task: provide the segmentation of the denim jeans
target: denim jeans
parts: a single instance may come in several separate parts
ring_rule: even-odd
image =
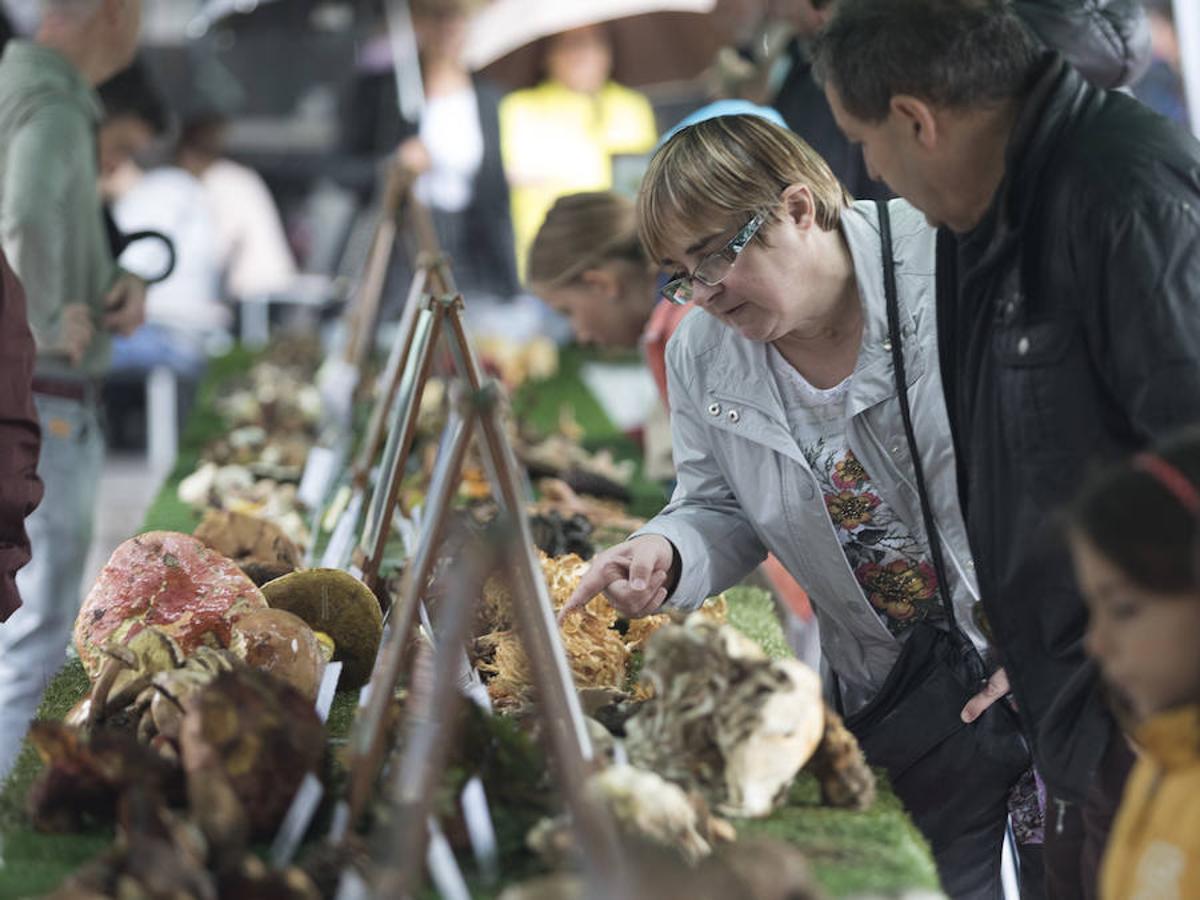
[[[30,720],[35,714],[47,682],[62,668],[76,616],[82,600],[81,581],[92,535],[95,503],[104,458],[104,441],[95,404],[41,395],[34,395],[43,437],[37,471],[44,484],[44,497],[38,509],[25,521],[33,552],[31,562],[17,573],[17,584],[23,604],[0,629],[0,779],[8,773],[19,751]]]

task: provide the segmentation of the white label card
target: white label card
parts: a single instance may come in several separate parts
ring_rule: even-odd
[[[474,855],[481,871],[490,883],[498,878],[498,842],[483,783],[479,777],[475,776],[468,781],[462,793],[461,800],[464,818]]]
[[[322,566],[328,568],[343,568],[346,562],[352,554],[353,543],[355,539],[355,530],[362,505],[362,494],[356,494],[353,500],[339,519],[322,556]]]
[[[297,492],[297,499],[309,509],[318,509],[323,503],[334,480],[337,476],[339,468],[339,455],[334,449],[321,446],[314,446],[309,450]]]
[[[336,688],[344,664],[339,661],[333,661],[326,665],[318,692],[315,705],[317,713],[322,722],[326,722],[335,696]]]
[[[471,900],[471,896],[460,868],[449,844],[436,821],[431,817],[428,822],[429,834],[426,863],[433,883],[440,896],[446,900]]]
[[[310,772],[305,776],[277,833],[271,849],[271,859],[273,867],[282,868],[290,864],[313,818],[324,792],[324,788],[319,779]]]

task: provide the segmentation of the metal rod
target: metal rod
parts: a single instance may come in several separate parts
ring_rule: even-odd
[[[398,218],[405,195],[410,192],[413,176],[397,160],[389,162],[382,204],[361,281],[349,309],[349,333],[344,352],[343,359],[360,372],[368,351],[370,340],[374,333],[377,316],[398,231]]]
[[[458,653],[467,640],[484,583],[496,567],[500,552],[499,541],[494,537],[479,544],[448,577],[440,611],[443,639],[435,658],[430,703],[411,704],[406,719],[404,745],[388,794],[390,805],[390,826],[375,848],[381,857],[394,862],[382,872],[377,887],[377,897],[409,897],[420,886],[425,865],[428,824],[438,787],[460,725],[462,705],[467,701],[460,691]]]
[[[388,706],[406,666],[406,655],[415,625],[420,601],[435,565],[450,507],[461,480],[461,470],[474,428],[475,413],[468,405],[459,404],[447,425],[448,449],[439,460],[431,483],[427,527],[404,576],[398,606],[390,617],[388,641],[377,661],[372,677],[369,697],[356,725],[351,742],[350,825],[358,820],[374,787],[383,758],[383,724]]]
[[[351,482],[355,488],[365,487],[369,478],[371,469],[382,445],[387,414],[392,408],[400,381],[405,369],[415,333],[417,317],[426,286],[430,279],[430,270],[424,266],[419,266],[412,280],[402,316],[379,384],[380,389],[374,403],[368,425],[351,473]]]
[[[419,314],[414,341],[401,385],[383,458],[380,477],[373,494],[361,546],[363,554],[363,579],[374,591],[377,587],[380,567],[392,525],[392,516],[395,509],[417,425],[421,398],[427,383],[443,315],[442,307],[434,305]]]

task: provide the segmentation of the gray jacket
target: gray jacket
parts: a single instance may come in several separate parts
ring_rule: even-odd
[[[751,342],[699,309],[686,317],[668,344],[667,357],[677,487],[669,505],[636,534],[660,534],[675,544],[682,561],[682,576],[667,604],[685,610],[738,582],[771,551],[809,593],[818,620],[824,657],[842,681],[843,699],[850,711],[862,705],[881,687],[901,647],[872,609],[848,564],[829,517],[818,482],[792,436],[764,344]],[[914,427],[952,589],[956,620],[982,652],[988,645],[973,616],[979,595],[955,484],[955,463],[937,358],[934,276],[934,232],[905,200],[890,202],[901,323]],[[924,536],[921,511],[895,388],[887,325],[877,213],[873,203],[862,200],[843,213],[842,229],[851,250],[865,311],[864,339],[848,395],[847,442],[872,477],[873,487],[917,536]]]

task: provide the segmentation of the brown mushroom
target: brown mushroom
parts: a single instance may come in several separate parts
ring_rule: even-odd
[[[335,645],[334,660],[344,663],[338,686],[343,690],[355,689],[366,683],[372,671],[382,635],[382,615],[378,600],[364,583],[348,573],[335,569],[299,570],[267,583],[262,589],[270,607],[295,613],[314,630],[328,635]]]
[[[302,553],[293,540],[275,523],[250,515],[225,510],[209,509],[193,533],[195,537],[211,548],[231,559],[258,585],[293,571],[301,565]]]
[[[233,626],[229,648],[250,666],[270,673],[286,681],[311,700],[315,700],[325,665],[320,645],[314,632],[301,618],[283,609],[264,609],[243,616]]]

